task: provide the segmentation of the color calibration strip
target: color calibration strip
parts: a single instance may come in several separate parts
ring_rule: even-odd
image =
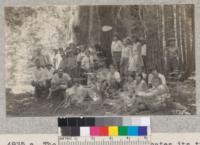
[[[95,117],[88,117],[84,118],[59,118],[58,120],[59,134],[61,136],[69,136],[74,137],[78,136],[85,137],[89,136],[96,137],[111,136],[115,137],[120,136],[148,136],[150,124],[150,120],[149,117],[138,117],[140,118],[132,117],[106,117],[102,118],[98,117],[94,118]]]

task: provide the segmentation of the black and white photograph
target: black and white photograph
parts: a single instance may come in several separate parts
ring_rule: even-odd
[[[194,4],[170,4],[168,5],[61,5],[39,6],[9,6],[5,7],[5,37],[6,87],[6,111],[8,117],[18,117],[63,116],[61,115],[76,116],[82,115],[89,116],[94,116],[101,115],[105,116],[124,115],[196,115],[195,46],[195,33]]]

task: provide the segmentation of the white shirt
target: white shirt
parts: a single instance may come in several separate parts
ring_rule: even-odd
[[[43,68],[38,68],[40,69],[35,68],[33,71],[33,81],[39,82],[44,81],[45,81],[45,72]]]
[[[122,48],[122,52],[121,57],[124,58],[128,58],[129,56],[130,50],[132,46],[131,45],[127,45],[129,46],[126,46]]]
[[[118,41],[112,41],[111,47],[111,51],[114,52],[121,52],[121,50],[123,46],[120,40],[116,40]]]
[[[55,86],[60,85],[68,85],[69,81],[71,81],[71,77],[66,73],[65,74],[64,72],[62,77],[58,77],[60,76],[57,74],[54,75],[51,82],[53,86],[57,87]]]
[[[166,85],[166,81],[165,76],[159,73],[158,76],[161,80],[161,83],[164,85]],[[153,74],[149,74],[148,81],[149,84],[152,84],[153,78],[154,77]]]
[[[50,70],[46,68],[44,69],[45,77],[46,80],[52,79],[54,71],[55,70],[51,69]]]
[[[53,62],[55,69],[58,69],[61,61],[62,61],[62,58],[60,54],[59,53],[55,55],[53,59]]]
[[[141,50],[141,54],[142,56],[146,56],[147,51],[146,53],[146,51],[147,47],[145,43],[143,46],[142,44]]]
[[[85,55],[86,54],[82,52],[77,55],[77,60],[76,58],[77,62],[81,62],[82,59]]]
[[[120,74],[119,72],[115,71],[113,75],[110,71],[110,73],[108,73],[107,79],[110,80],[113,78],[118,82],[120,82],[121,81]]]

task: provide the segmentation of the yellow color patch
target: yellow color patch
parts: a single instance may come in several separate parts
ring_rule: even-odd
[[[111,126],[107,128],[109,129],[108,130],[109,136],[118,136],[118,127],[116,126]]]

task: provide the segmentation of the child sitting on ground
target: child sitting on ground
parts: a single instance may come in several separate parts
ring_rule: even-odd
[[[110,71],[107,76],[107,80],[109,84],[112,89],[116,90],[120,89],[120,85],[121,81],[120,74],[114,67],[112,64],[110,67]]]

